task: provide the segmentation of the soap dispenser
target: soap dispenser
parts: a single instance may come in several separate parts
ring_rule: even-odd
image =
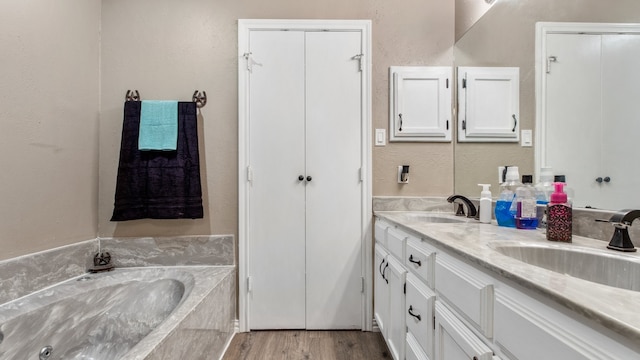
[[[516,188],[516,205],[517,209],[516,218],[516,227],[519,229],[536,229],[538,224],[536,198],[535,190],[532,185],[533,181],[533,175],[523,175],[522,180],[523,186]]]
[[[489,189],[491,185],[489,184],[479,184],[477,185],[483,187],[480,198],[479,205],[479,221],[482,223],[491,223],[492,215],[491,217],[492,201],[492,195]]]
[[[555,191],[551,194],[549,203],[547,205],[547,228],[546,237],[548,241],[571,242],[572,240],[572,208],[567,196],[563,189],[565,184],[561,182],[555,182],[554,185]]]
[[[496,202],[495,213],[495,217],[499,226],[512,227],[516,227],[515,221],[516,209],[516,204],[514,201],[516,189],[523,184],[519,180],[519,171],[517,166],[508,166],[506,173],[505,182],[500,185],[501,190],[499,198]]]

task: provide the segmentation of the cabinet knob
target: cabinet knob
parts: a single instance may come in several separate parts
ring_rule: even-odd
[[[604,182],[609,183],[611,180],[612,179],[608,176],[604,177]]]
[[[312,181],[312,177],[311,176],[307,176],[306,179],[308,182]]]
[[[304,176],[303,175],[299,175],[298,178],[299,181],[303,181],[304,180]]]
[[[595,180],[596,182],[601,183],[603,182],[603,178],[601,177],[597,177]]]

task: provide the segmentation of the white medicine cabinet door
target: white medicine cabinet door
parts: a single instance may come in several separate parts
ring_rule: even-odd
[[[451,118],[452,110],[450,82],[452,71],[452,67],[394,66],[390,66],[390,141],[433,142],[451,142]]]
[[[458,67],[458,142],[519,142],[519,68],[515,67]]]

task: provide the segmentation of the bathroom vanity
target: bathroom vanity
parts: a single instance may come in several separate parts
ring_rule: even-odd
[[[640,312],[636,310],[640,302],[640,256],[636,253],[630,254],[614,253],[606,249],[606,242],[575,236],[571,244],[559,244],[546,241],[543,230],[520,230],[499,227],[494,224],[481,224],[475,220],[446,213],[402,211],[377,211],[375,217],[375,320],[395,359],[457,360],[514,359],[640,359]]]

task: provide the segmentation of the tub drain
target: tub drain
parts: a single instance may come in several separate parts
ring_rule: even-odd
[[[45,346],[40,350],[39,357],[40,360],[47,360],[52,355],[53,347],[49,345],[48,345],[46,346]]]

